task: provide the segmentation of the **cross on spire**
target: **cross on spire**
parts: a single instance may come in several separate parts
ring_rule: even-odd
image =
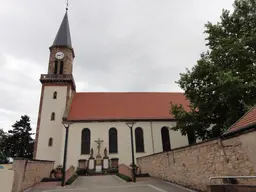
[[[69,0],[67,0],[66,5],[66,11],[68,11],[69,5]]]

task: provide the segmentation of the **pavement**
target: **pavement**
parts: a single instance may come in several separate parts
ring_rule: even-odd
[[[101,191],[108,192],[196,192],[193,190],[187,189],[183,187],[167,182],[160,180],[152,178],[138,178],[138,181],[136,183],[130,182],[126,182],[120,178],[114,175],[109,175],[105,176],[88,176],[78,177],[76,181],[71,185],[63,187],[58,186],[49,188],[45,187],[35,187],[28,192],[103,192]]]

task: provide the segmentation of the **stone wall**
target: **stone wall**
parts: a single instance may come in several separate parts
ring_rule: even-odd
[[[49,177],[50,173],[50,172],[54,167],[54,162],[52,161],[32,160],[14,160],[13,164],[14,176],[13,188],[12,192],[19,192],[32,186],[35,184],[40,182],[42,178],[47,177]]]
[[[119,173],[121,174],[129,177],[133,180],[133,175],[132,168],[131,167],[124,164],[120,164],[118,168]]]
[[[14,171],[12,170],[4,169],[0,169],[0,191],[7,192],[12,192],[13,183],[14,177]]]
[[[231,176],[256,175],[256,131],[254,131],[231,138],[223,140],[219,139],[212,140],[207,142],[203,142],[195,145],[181,148],[168,152],[164,152],[143,157],[137,158],[137,162],[140,168],[142,173],[148,173],[152,176],[173,182],[192,188],[204,191],[208,190],[206,186],[210,184],[209,177],[214,176]],[[212,184],[218,184],[217,181],[212,181]]]

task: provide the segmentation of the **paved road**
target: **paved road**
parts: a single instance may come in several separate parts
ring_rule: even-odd
[[[134,183],[131,182],[127,183],[118,177],[114,176],[93,176],[89,177],[88,176],[84,177],[80,177],[71,185],[64,188],[60,188],[60,187],[53,189],[34,189],[29,192],[103,192],[101,191],[108,192],[192,192],[192,190],[189,190],[179,186],[168,183],[164,181],[150,178]]]

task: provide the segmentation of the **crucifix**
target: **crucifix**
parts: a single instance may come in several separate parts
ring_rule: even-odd
[[[101,141],[99,137],[97,141],[96,139],[95,142],[99,145],[97,146],[98,152],[97,156],[101,157],[100,156],[100,150],[101,144],[103,141],[102,139]]]

